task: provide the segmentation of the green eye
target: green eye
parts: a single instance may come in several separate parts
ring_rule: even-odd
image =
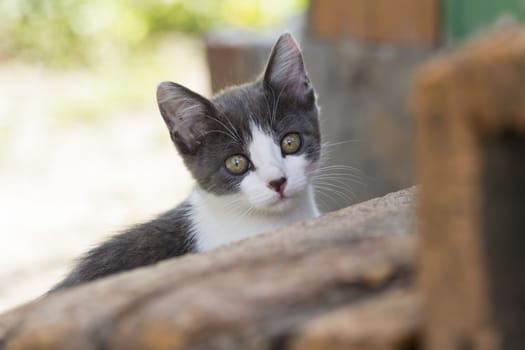
[[[242,174],[248,170],[249,162],[247,158],[245,156],[241,155],[233,155],[229,157],[228,157],[225,162],[225,166],[228,171],[233,174],[238,175]]]
[[[296,153],[299,149],[301,145],[301,138],[299,134],[297,133],[290,133],[286,135],[285,135],[281,141],[281,148],[283,153],[286,154],[292,154]]]

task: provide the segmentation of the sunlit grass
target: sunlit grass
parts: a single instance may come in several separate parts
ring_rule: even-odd
[[[194,80],[192,76],[196,71],[190,68],[194,66],[196,62],[204,63],[203,49],[197,40],[182,35],[173,35],[143,51],[127,57],[121,61],[103,61],[99,66],[84,68],[76,71],[81,72],[75,88],[81,92],[58,99],[54,103],[52,112],[57,126],[65,127],[80,123],[85,124],[95,125],[124,109],[140,109],[146,107],[156,106],[156,85],[163,80],[171,80],[181,82],[190,82]],[[209,94],[209,86],[189,86],[204,95]]]
[[[0,124],[0,170],[4,166],[8,155],[9,149],[9,145],[13,127],[12,122],[6,122],[2,124]]]
[[[94,125],[116,113],[123,108],[135,108],[154,103],[155,89],[158,82],[162,80],[192,81],[185,73],[195,52],[186,52],[184,56],[177,52],[181,38],[173,33],[182,31],[197,36],[206,31],[226,26],[255,29],[273,25],[290,15],[305,9],[308,0],[291,0],[287,1],[271,0],[157,0],[153,1],[105,0],[82,1],[78,0],[5,0],[0,2],[0,58],[37,64],[56,69],[58,74],[72,70],[79,76],[79,81],[72,81],[72,91],[83,91],[82,95],[66,93],[62,96],[53,96],[52,113],[56,126],[65,127],[78,123]]]
[[[174,148],[156,104],[155,91],[158,82],[167,79],[177,81],[203,94],[210,92],[202,42],[195,38],[176,35],[166,39],[142,54],[130,56],[121,62],[108,60],[95,67],[71,67],[60,69],[39,65],[9,61],[0,64],[0,207],[3,214],[0,220],[0,232],[10,233],[0,236],[0,245],[11,247],[0,258],[0,293],[0,312],[7,307],[42,294],[65,273],[75,257],[100,240],[134,223],[143,221],[179,203],[191,191],[192,181]]]
[[[148,80],[135,73],[128,72],[128,76],[124,77],[126,73],[125,67],[122,67],[122,71],[117,72],[112,71],[110,75],[102,72],[93,72],[86,83],[86,94],[77,94],[65,99],[60,99],[55,102],[51,113],[57,126],[62,127],[68,127],[78,123],[95,125],[111,117],[111,115],[123,109],[129,109],[140,108],[148,104],[155,105],[154,85],[151,82],[156,75],[152,73]]]

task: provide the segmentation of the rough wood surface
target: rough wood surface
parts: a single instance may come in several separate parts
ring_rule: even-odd
[[[419,345],[418,334],[421,326],[420,303],[418,294],[412,290],[394,290],[379,298],[373,298],[358,304],[344,307],[320,316],[306,323],[299,331],[291,349],[298,350],[328,349],[333,350],[358,350],[417,349]]]
[[[521,26],[499,28],[451,54],[444,55],[432,61],[422,69],[416,81],[413,102],[417,125],[419,175],[421,184],[421,272],[420,277],[425,307],[425,343],[428,349],[525,349],[523,330],[525,317],[525,283],[523,271],[523,253],[519,251],[523,241],[523,199],[525,195],[522,175],[525,156],[520,150],[525,142],[525,32]]]
[[[0,348],[11,349],[266,349],[305,348],[301,338],[313,337],[318,340],[318,349],[333,349],[325,342],[326,334],[322,330],[323,325],[341,323],[338,332],[343,335],[346,319],[354,326],[362,311],[370,308],[373,318],[386,317],[379,326],[390,345],[380,344],[369,349],[392,349],[416,335],[417,299],[409,290],[413,276],[414,241],[410,233],[413,229],[413,189],[398,192],[271,233],[203,254],[191,255],[108,278],[40,299],[0,316]],[[364,324],[362,331],[354,328],[355,339],[365,339],[373,330],[370,324]],[[341,344],[356,344],[349,336],[340,338]],[[383,300],[374,307],[367,303],[376,299]]]

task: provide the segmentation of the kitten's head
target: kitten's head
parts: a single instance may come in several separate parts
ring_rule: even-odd
[[[160,110],[174,143],[200,188],[214,195],[233,195],[237,204],[268,212],[279,212],[292,207],[308,189],[309,178],[320,156],[320,136],[315,92],[305,70],[301,52],[296,42],[290,34],[283,34],[275,44],[263,75],[255,82],[228,89],[209,100],[182,86],[171,82],[163,82],[158,86],[157,97]]]

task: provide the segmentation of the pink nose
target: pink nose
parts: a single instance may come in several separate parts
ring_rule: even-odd
[[[281,177],[281,178],[274,180],[270,181],[268,186],[277,192],[282,195],[284,191],[286,184],[287,180],[285,177]]]

